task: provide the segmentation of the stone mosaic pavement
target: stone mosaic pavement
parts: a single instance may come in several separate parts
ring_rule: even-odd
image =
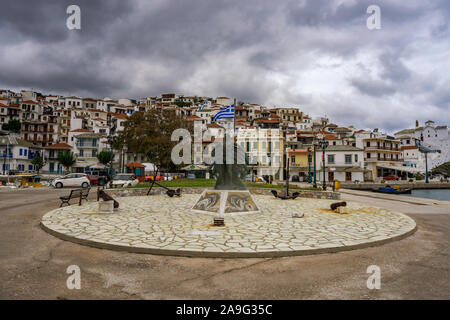
[[[95,247],[133,252],[172,255],[214,257],[271,257],[310,254],[354,249],[380,244],[407,236],[415,231],[416,223],[406,215],[368,206],[354,202],[347,203],[346,214],[339,214],[331,211],[329,207],[333,200],[324,200],[300,198],[293,200],[281,200],[265,195],[254,195],[255,200],[262,213],[230,217],[225,218],[226,227],[212,227],[212,216],[193,212],[190,209],[200,196],[195,194],[185,194],[181,197],[168,198],[165,194],[146,197],[127,197],[117,198],[121,208],[113,214],[97,214],[98,203],[93,200],[80,206],[74,205],[53,210],[44,215],[41,222],[43,229],[59,238]],[[304,212],[304,218],[292,218],[292,212]]]

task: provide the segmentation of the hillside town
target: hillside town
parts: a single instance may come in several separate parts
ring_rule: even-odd
[[[310,181],[313,168],[317,173],[318,179],[328,181],[356,182],[371,181],[378,182],[388,175],[394,175],[403,180],[415,179],[424,174],[427,166],[429,170],[450,161],[450,132],[447,125],[438,125],[434,121],[416,122],[414,126],[391,134],[383,132],[376,128],[370,130],[358,128],[352,125],[344,127],[327,118],[304,113],[301,107],[268,107],[257,104],[238,102],[235,107],[234,119],[214,119],[215,114],[225,107],[235,103],[231,97],[204,97],[170,93],[137,99],[102,99],[72,96],[46,95],[30,90],[15,92],[8,90],[0,90],[0,150],[2,175],[36,171],[37,167],[30,162],[38,155],[44,159],[44,166],[39,169],[41,173],[59,175],[64,174],[64,168],[58,161],[58,153],[68,150],[74,153],[76,160],[70,171],[80,173],[97,168],[102,168],[96,157],[103,149],[112,150],[115,155],[112,167],[115,172],[124,172],[128,163],[147,163],[151,160],[144,155],[129,152],[124,148],[117,150],[112,148],[111,141],[123,128],[128,118],[136,112],[144,112],[152,109],[175,110],[177,115],[195,123],[215,135],[235,127],[237,144],[246,151],[251,175],[281,181],[285,179],[285,158],[289,161],[290,172],[288,177],[292,181]],[[203,139],[203,149],[193,150],[191,170],[198,174],[204,167],[203,150],[212,141]],[[416,141],[426,147],[438,151],[428,154],[427,163]],[[14,131],[13,124],[21,124]]]

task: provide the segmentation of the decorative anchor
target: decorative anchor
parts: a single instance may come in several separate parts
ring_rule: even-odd
[[[150,194],[152,189],[155,184],[160,187],[166,190],[166,194],[170,197],[176,196],[180,197],[181,195],[181,190],[182,189],[178,188],[175,190],[169,188],[160,184],[161,183],[156,182],[156,177],[158,172],[157,170],[153,176],[153,180],[151,185],[147,193],[147,197]]]

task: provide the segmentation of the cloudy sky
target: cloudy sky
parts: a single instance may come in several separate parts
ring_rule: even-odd
[[[32,88],[46,94],[78,95],[88,97],[137,98],[171,92],[197,95],[234,97],[241,101],[273,106],[297,106],[312,116],[327,115],[334,123],[362,128],[381,128],[390,132],[414,125],[416,119],[422,123],[430,118],[441,124],[450,124],[450,0],[423,1],[419,0],[398,1],[314,0],[275,1],[257,0],[52,0],[0,0],[0,87],[15,90]],[[81,30],[69,30],[66,26],[66,9],[72,3],[81,7]],[[381,30],[369,30],[366,25],[368,6],[373,4],[381,7]]]

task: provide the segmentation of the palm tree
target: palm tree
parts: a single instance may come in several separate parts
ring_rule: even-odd
[[[65,167],[68,172],[70,168],[76,162],[76,158],[73,152],[67,150],[59,153],[58,154],[58,159],[59,163]]]

